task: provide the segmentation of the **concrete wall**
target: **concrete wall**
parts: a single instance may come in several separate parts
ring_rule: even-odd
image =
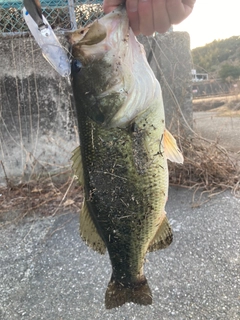
[[[78,137],[72,102],[72,94],[70,85],[67,80],[58,75],[44,59],[38,46],[32,38],[19,37],[11,38],[2,37],[0,41],[0,162],[0,184],[5,184],[5,173],[9,179],[18,181],[31,178],[35,175],[61,170],[70,165],[69,159],[72,151],[78,144]],[[152,66],[161,83],[166,107],[167,124],[171,127],[173,123],[178,122],[180,118],[174,100],[167,84],[171,87],[184,113],[190,124],[192,123],[190,79],[191,63],[189,45],[189,40],[185,33],[171,33],[164,36],[157,36],[157,44],[150,39],[155,47],[155,53],[157,60],[157,64],[153,56],[151,60],[149,43],[146,38],[142,39],[146,46],[146,51]],[[163,77],[164,73],[166,82]]]
[[[32,38],[22,38],[1,38],[0,43],[0,149],[0,157],[5,168],[6,173],[9,179],[17,178],[18,181],[30,175],[56,171],[65,167],[69,162],[70,154],[77,144],[77,139],[73,109],[71,101],[71,87],[67,80],[61,77],[45,60],[42,56],[38,46]],[[4,183],[4,172],[0,162],[0,183]]]
[[[166,120],[166,124],[169,130],[173,133],[177,133],[181,132],[182,135],[190,134],[189,130],[181,114],[181,111],[190,127],[193,125],[192,102],[192,86],[191,75],[192,63],[190,47],[190,41],[189,34],[185,32],[168,32],[163,35],[157,34],[154,38],[141,37],[140,40],[144,45],[149,63],[161,85],[165,109]]]

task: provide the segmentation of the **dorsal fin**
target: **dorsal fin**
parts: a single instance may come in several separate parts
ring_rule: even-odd
[[[83,172],[82,162],[80,146],[76,147],[72,153],[71,161],[73,162],[72,167],[74,174],[77,178],[81,186],[82,185],[83,187],[84,183]]]
[[[165,213],[164,213],[161,218],[159,222],[159,226],[157,231],[155,235],[148,248],[148,252],[157,251],[155,250],[163,249],[167,247],[171,244],[173,236],[172,235],[172,231]]]
[[[163,144],[164,151],[165,155],[170,161],[183,164],[183,156],[177,145],[175,138],[172,135],[166,128],[164,131],[162,144]]]
[[[82,208],[80,214],[80,233],[82,240],[86,242],[86,244],[94,250],[103,255],[106,251],[106,247],[104,242],[100,236],[97,230],[91,217],[85,200],[84,200]]]

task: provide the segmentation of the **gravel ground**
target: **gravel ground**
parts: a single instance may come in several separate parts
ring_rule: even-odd
[[[240,117],[218,117],[216,112],[213,111],[209,112],[193,112],[194,126],[194,130],[205,138],[211,139],[213,140],[217,140],[219,144],[231,151],[238,152],[240,151],[240,140],[239,136],[240,132]]]
[[[51,217],[29,217],[17,225],[8,224],[1,230],[0,239],[1,250],[0,255],[0,319],[6,320],[31,319],[57,320],[112,319],[128,320],[132,319],[147,320],[158,319],[165,320],[196,319],[240,320],[240,259],[239,255],[240,235],[240,199],[235,198],[228,192],[221,194],[199,207],[191,208],[193,192],[185,189],[171,188],[167,208],[168,215],[174,231],[174,242],[169,248],[147,255],[147,261],[145,265],[145,271],[148,281],[153,293],[153,305],[146,307],[130,304],[126,304],[120,308],[105,311],[104,302],[104,295],[111,273],[110,263],[107,255],[101,256],[91,250],[80,240],[78,230],[78,214],[69,212]]]

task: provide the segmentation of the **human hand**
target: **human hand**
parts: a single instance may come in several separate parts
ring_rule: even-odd
[[[130,23],[131,28],[136,35],[140,34],[149,35],[153,34],[155,31],[160,33],[164,33],[170,28],[172,24],[177,24],[184,20],[185,18],[189,16],[193,9],[196,0],[126,0],[126,8]],[[116,7],[125,2],[125,0],[104,0],[103,5],[103,9],[105,13],[108,13],[115,9]]]

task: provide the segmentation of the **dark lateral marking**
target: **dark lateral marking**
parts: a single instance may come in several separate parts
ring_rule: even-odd
[[[158,155],[159,153],[162,157],[163,155],[163,154],[161,150],[161,146],[163,138],[163,134],[162,134],[159,145],[159,150]]]

